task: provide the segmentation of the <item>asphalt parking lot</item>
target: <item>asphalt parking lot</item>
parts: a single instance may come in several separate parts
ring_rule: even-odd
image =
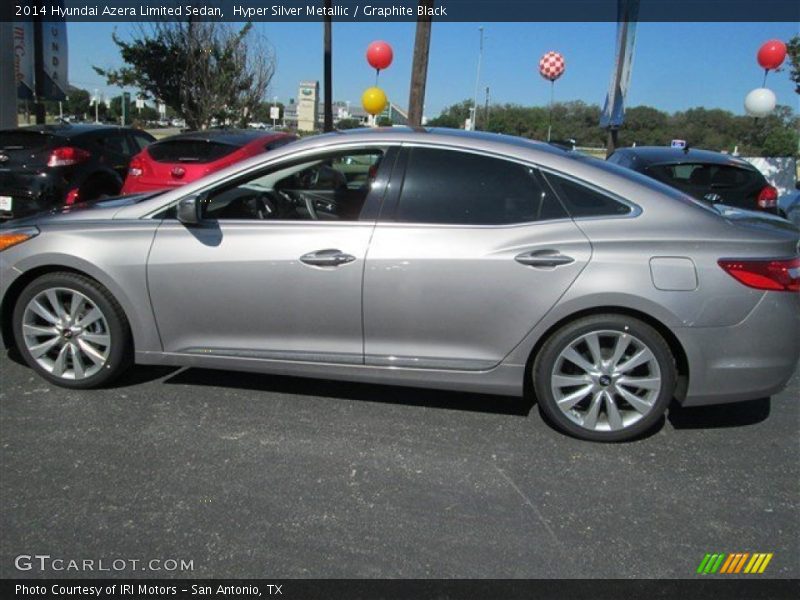
[[[705,552],[774,552],[774,557],[763,577],[800,577],[800,462],[800,373],[785,392],[771,399],[713,408],[675,409],[653,434],[628,444],[600,445],[572,440],[548,428],[532,403],[497,397],[198,370],[135,368],[114,390],[73,392],[50,386],[6,354],[0,356],[0,502],[0,577],[93,576],[89,573],[19,571],[13,566],[16,555],[38,553],[68,559],[192,559],[192,572],[119,572],[142,577],[527,577],[692,577]]]

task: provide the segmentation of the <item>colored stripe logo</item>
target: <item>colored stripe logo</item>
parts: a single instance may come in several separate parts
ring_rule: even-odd
[[[761,574],[765,571],[774,554],[770,553],[706,553],[696,571],[697,574]]]

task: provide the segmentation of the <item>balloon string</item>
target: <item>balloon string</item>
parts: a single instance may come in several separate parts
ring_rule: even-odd
[[[379,77],[380,71],[380,69],[376,69],[376,74],[375,85],[377,88],[378,84]]]
[[[767,69],[765,68],[763,84],[762,83],[762,87],[766,87],[766,83],[768,72],[769,74],[769,69]]]

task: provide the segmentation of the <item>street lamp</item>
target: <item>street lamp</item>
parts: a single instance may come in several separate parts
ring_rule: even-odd
[[[480,40],[479,43],[479,53],[475,86],[473,98],[473,104],[471,112],[470,130],[476,130],[477,105],[477,101],[480,78],[481,65],[482,59],[484,40],[484,28],[482,25],[479,29]]]

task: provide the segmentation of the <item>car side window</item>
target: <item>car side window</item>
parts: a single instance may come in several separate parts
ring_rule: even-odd
[[[109,152],[125,155],[131,155],[135,153],[131,151],[126,134],[112,133],[97,138],[96,143]]]
[[[143,135],[136,133],[132,133],[131,137],[133,141],[133,149],[134,153],[138,153],[148,146],[152,141],[151,139]]]
[[[547,173],[545,176],[548,182],[554,187],[569,213],[573,218],[627,215],[633,211],[631,207],[607,195],[587,186],[566,178]]]
[[[567,217],[563,207],[542,182],[536,169],[516,162],[467,152],[428,148],[410,148],[406,170],[395,218],[398,222],[464,225],[506,225]]]
[[[383,194],[376,182],[377,173],[385,153],[385,149],[371,148],[328,153],[261,171],[246,178],[212,190],[204,200],[204,218],[212,220],[269,220],[292,221],[298,220],[357,221],[370,194]]]

